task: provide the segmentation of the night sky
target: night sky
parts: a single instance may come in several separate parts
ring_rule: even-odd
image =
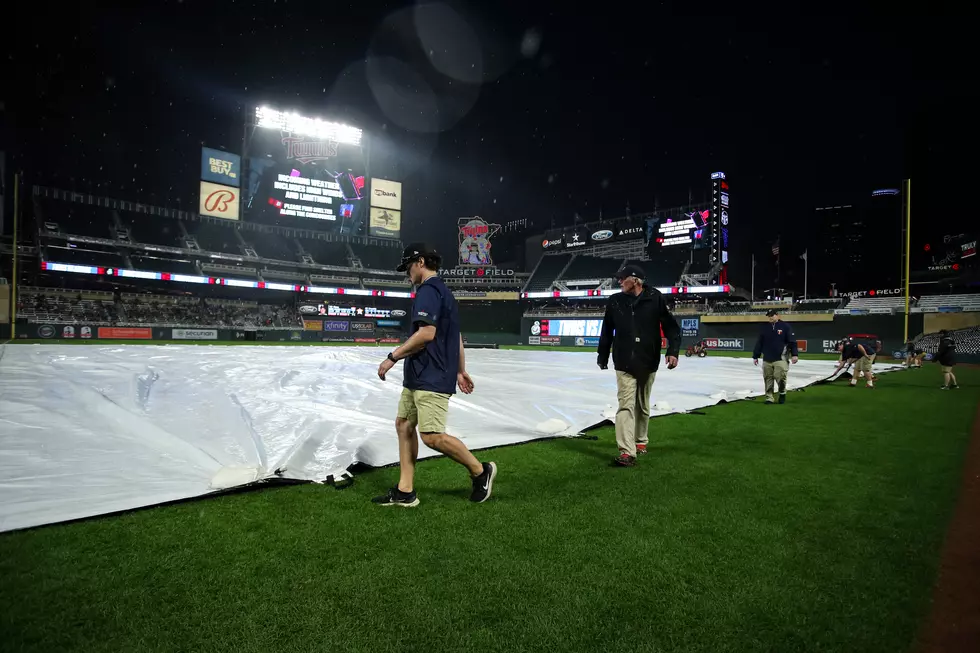
[[[714,14],[706,3],[645,6],[557,3],[434,4],[413,13],[411,3],[199,2],[157,2],[154,8],[94,8],[77,15],[55,11],[16,26],[5,45],[10,82],[2,90],[3,145],[13,169],[24,171],[28,182],[159,205],[195,210],[201,144],[240,152],[246,106],[261,103],[355,124],[376,136],[376,172],[404,181],[404,240],[421,238],[453,244],[457,217],[477,215],[498,223],[527,217],[540,226],[571,224],[575,213],[587,220],[652,210],[706,199],[710,171],[726,171],[732,188],[732,270],[735,282],[747,286],[749,254],[765,257],[778,233],[787,252],[802,251],[819,226],[812,223],[813,206],[880,187],[897,187],[907,175],[916,180],[917,219],[962,211],[969,172],[956,167],[974,158],[978,138],[966,119],[977,98],[969,22],[956,17],[899,16],[895,5],[843,4],[838,15],[821,17],[778,13],[750,15]]]

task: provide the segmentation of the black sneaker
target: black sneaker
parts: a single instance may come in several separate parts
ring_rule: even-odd
[[[786,398],[786,397],[785,393],[781,393],[779,396],[778,403],[781,404],[785,404]]]
[[[483,473],[473,479],[473,487],[470,499],[473,502],[481,503],[490,498],[492,492],[494,480],[498,469],[493,461],[488,463],[483,463]]]
[[[420,503],[414,490],[410,493],[406,493],[401,491],[396,487],[390,489],[386,494],[372,499],[372,503],[384,506],[398,506],[408,508],[416,507]]]

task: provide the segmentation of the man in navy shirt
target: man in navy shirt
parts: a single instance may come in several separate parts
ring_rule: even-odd
[[[372,501],[380,505],[414,507],[420,504],[413,486],[418,450],[417,428],[425,445],[447,456],[468,469],[472,479],[471,501],[484,502],[490,497],[497,469],[495,462],[481,463],[460,440],[445,432],[449,401],[457,387],[465,394],[471,393],[475,385],[465,370],[465,358],[457,302],[449,289],[437,274],[442,259],[434,249],[420,242],[406,248],[397,271],[406,273],[416,287],[411,316],[413,333],[406,342],[389,354],[379,367],[378,374],[382,381],[397,361],[404,360],[403,388],[396,419],[396,429],[399,441],[400,477],[398,485]]]
[[[763,368],[766,398],[765,403],[770,404],[774,403],[773,389],[774,385],[778,385],[779,403],[784,405],[786,398],[786,385],[789,365],[788,358],[795,365],[798,361],[798,347],[796,338],[790,325],[782,321],[777,310],[772,309],[766,312],[769,324],[762,327],[753,352],[754,365],[758,366],[760,355],[763,359]]]

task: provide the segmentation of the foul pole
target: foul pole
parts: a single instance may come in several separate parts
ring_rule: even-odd
[[[14,179],[14,206],[13,249],[12,272],[9,312],[11,329],[9,338],[13,341],[16,337],[17,282],[18,278],[18,230],[20,209],[19,202],[20,174],[15,174]]]
[[[909,334],[910,285],[910,263],[909,259],[910,253],[910,179],[905,179],[904,184],[905,214],[905,268],[904,272],[905,282],[905,307],[904,330],[904,342],[908,342]]]

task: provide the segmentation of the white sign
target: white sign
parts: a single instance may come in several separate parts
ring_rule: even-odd
[[[201,181],[200,185],[199,214],[232,220],[239,220],[240,201],[239,188],[232,187]]]
[[[179,340],[218,340],[218,331],[215,329],[172,329],[172,338]]]
[[[343,124],[325,121],[315,118],[304,117],[296,113],[283,112],[267,107],[256,107],[256,126],[263,128],[269,128],[332,141],[359,146],[363,130]]]
[[[370,205],[375,207],[391,209],[400,211],[402,203],[402,183],[388,180],[371,178],[371,190]]]
[[[274,189],[285,191],[284,201],[277,204],[280,215],[329,220],[336,220],[337,217],[332,206],[335,198],[342,200],[344,195],[338,182],[307,178],[284,174],[279,174],[274,184]]]

